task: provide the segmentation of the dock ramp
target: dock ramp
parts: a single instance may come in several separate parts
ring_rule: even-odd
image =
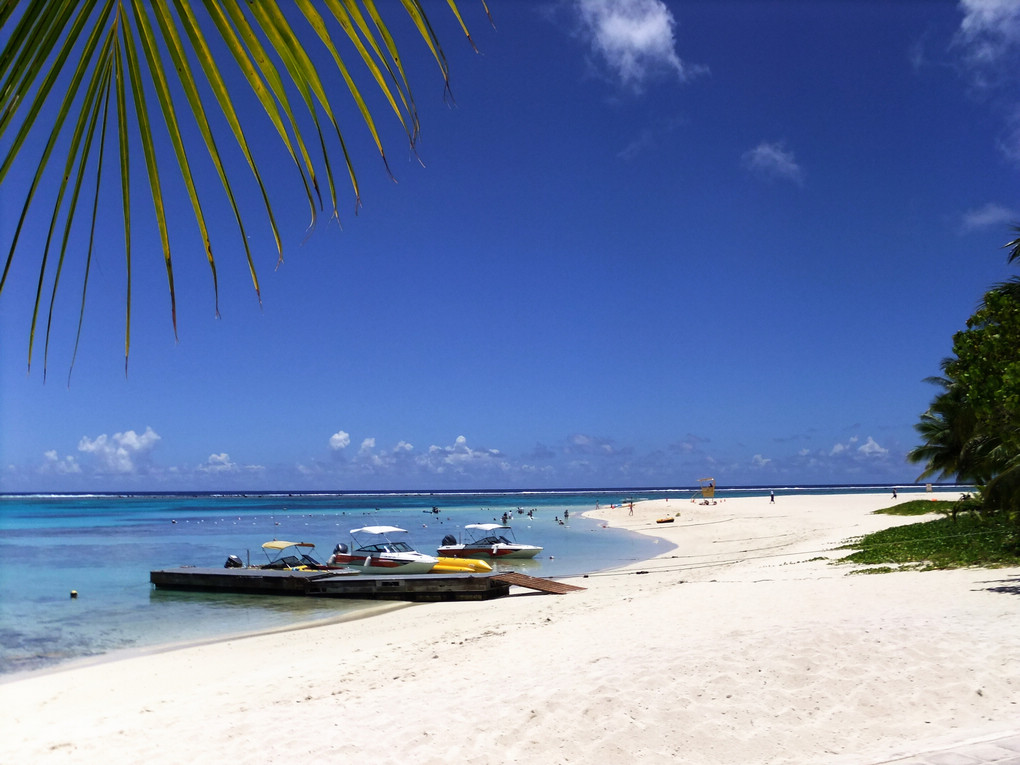
[[[516,572],[509,572],[493,575],[491,579],[508,584],[554,594],[563,594],[575,591],[580,591],[586,588],[548,579],[530,576]]]

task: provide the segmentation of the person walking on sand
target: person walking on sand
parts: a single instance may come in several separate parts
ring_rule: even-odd
[[[774,504],[775,502],[775,496],[774,491],[770,491],[770,504]]]

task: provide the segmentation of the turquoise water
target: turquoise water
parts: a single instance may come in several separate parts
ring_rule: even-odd
[[[395,525],[410,531],[412,545],[431,554],[447,533],[457,535],[464,524],[497,520],[508,512],[518,540],[546,548],[536,560],[503,564],[536,576],[552,577],[583,574],[644,560],[663,551],[659,540],[604,527],[580,516],[583,511],[633,498],[691,498],[693,489],[666,491],[603,491],[482,493],[67,496],[0,496],[0,674],[38,669],[122,649],[155,646],[289,626],[308,621],[333,618],[375,606],[370,601],[171,592],[152,589],[148,580],[149,570],[187,565],[220,567],[230,553],[257,564],[265,560],[260,544],[271,539],[313,542],[322,561],[338,541],[349,542],[349,530],[365,525]],[[845,488],[780,489],[776,492],[846,493]],[[720,492],[718,496],[768,495],[768,488]],[[889,491],[871,487],[849,491]],[[517,510],[534,511],[532,519]]]
[[[640,536],[607,529],[579,516],[598,502],[619,502],[623,494],[344,495],[0,497],[0,674],[41,668],[121,649],[151,646],[282,627],[305,621],[332,618],[376,605],[366,601],[172,592],[153,589],[148,580],[149,570],[187,565],[220,567],[230,553],[257,564],[266,561],[261,545],[272,538],[316,543],[319,560],[324,560],[337,542],[349,542],[349,530],[365,525],[395,525],[409,530],[413,546],[432,554],[445,534],[458,534],[463,524],[496,520],[509,511],[518,540],[546,548],[534,562],[519,562],[514,568],[539,576],[579,574],[644,559],[656,553],[656,543]],[[566,510],[571,516],[563,526],[558,521]],[[535,510],[533,519],[516,511]]]

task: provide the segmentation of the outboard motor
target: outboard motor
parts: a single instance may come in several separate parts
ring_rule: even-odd
[[[242,560],[237,556],[235,555],[229,555],[225,563],[224,564],[224,568],[243,568],[244,564]]]
[[[444,536],[441,544],[444,546],[454,545],[457,544],[456,536],[449,534]]]
[[[343,561],[339,560],[337,556],[346,555],[348,551],[347,545],[339,542],[334,548],[332,554],[327,560],[327,565],[330,566],[340,565]]]

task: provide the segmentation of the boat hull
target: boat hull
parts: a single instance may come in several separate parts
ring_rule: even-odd
[[[438,548],[438,554],[445,557],[458,558],[518,559],[532,559],[543,549],[541,547],[526,545],[501,545],[478,547],[467,545],[451,545]]]

